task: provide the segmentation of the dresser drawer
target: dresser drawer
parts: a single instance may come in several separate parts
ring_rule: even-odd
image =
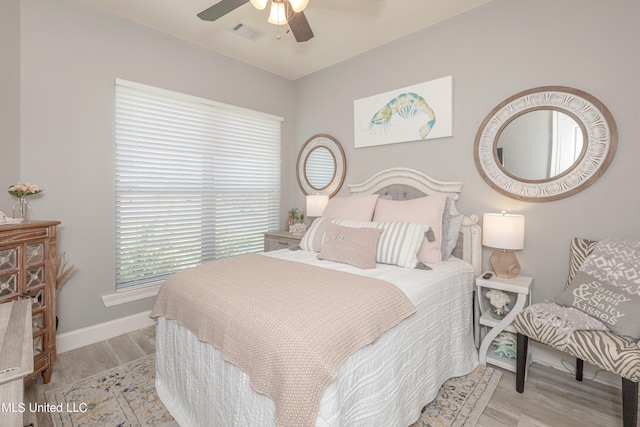
[[[264,242],[264,251],[266,252],[288,248],[289,246],[299,244],[303,236],[301,235],[294,235],[291,233],[278,231],[280,232],[271,232],[265,233]]]

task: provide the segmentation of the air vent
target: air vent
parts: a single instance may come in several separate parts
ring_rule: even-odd
[[[237,24],[230,28],[229,30],[241,36],[250,40],[255,41],[259,39],[265,35],[263,31],[246,25],[241,23],[237,23]]]

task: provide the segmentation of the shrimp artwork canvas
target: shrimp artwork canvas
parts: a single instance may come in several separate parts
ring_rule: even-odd
[[[452,136],[452,75],[426,82],[376,95],[354,101],[354,143],[356,148],[447,137]]]

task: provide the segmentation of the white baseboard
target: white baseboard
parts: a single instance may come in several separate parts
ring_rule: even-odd
[[[57,335],[56,340],[57,353],[62,353],[127,333],[150,326],[154,325],[154,320],[149,317],[150,311],[140,313],[83,328]]]

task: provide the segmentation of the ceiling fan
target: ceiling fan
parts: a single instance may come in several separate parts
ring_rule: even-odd
[[[309,0],[271,0],[271,11],[268,22],[277,25],[284,25],[288,24],[297,42],[304,42],[310,40],[314,35],[304,14],[303,10],[308,4]],[[270,0],[222,0],[197,15],[200,19],[208,21],[214,21],[243,5],[250,2],[257,9],[262,10],[266,8]]]

